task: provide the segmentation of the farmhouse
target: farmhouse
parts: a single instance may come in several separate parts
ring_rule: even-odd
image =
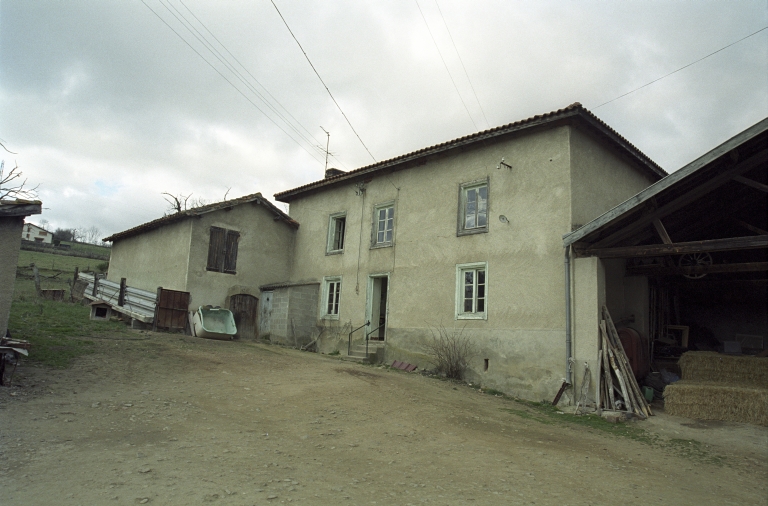
[[[766,328],[765,275],[765,121],[670,176],[643,153],[577,102],[566,108],[442,143],[348,172],[330,168],[323,179],[276,194],[276,200],[291,204],[289,217],[257,194],[171,215],[109,237],[114,243],[108,279],[127,278],[130,285],[153,291],[157,286],[191,293],[190,310],[207,303],[232,308],[247,331],[240,336],[256,336],[295,346],[313,344],[323,353],[339,352],[369,360],[404,360],[423,368],[431,366],[424,345],[434,332],[461,333],[476,347],[467,378],[510,394],[535,400],[552,399],[564,380],[573,386],[589,370],[593,393],[597,378],[602,307],[606,305],[615,321],[651,341],[667,340],[675,333],[701,334],[690,321],[719,333],[715,341],[739,341],[763,348]],[[731,284],[747,306],[734,299],[727,303],[729,323],[713,322],[716,311],[701,302],[702,286],[716,300],[723,296],[722,283]]]
[[[189,310],[204,305],[228,307],[234,305],[239,308],[236,315],[243,318],[239,336],[244,338],[255,337],[255,325],[260,285],[288,276],[295,232],[299,224],[257,193],[248,196],[195,208],[163,217],[103,239],[113,242],[107,279],[118,282],[124,277],[131,287],[153,292],[159,287],[190,293]]]
[[[31,223],[24,223],[21,236],[23,240],[40,243],[48,244],[52,244],[53,240],[53,234],[50,232],[38,226]]]

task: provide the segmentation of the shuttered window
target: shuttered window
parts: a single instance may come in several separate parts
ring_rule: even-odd
[[[238,251],[239,232],[216,227],[210,227],[210,238],[207,265],[207,270],[212,271],[236,274],[237,253]]]

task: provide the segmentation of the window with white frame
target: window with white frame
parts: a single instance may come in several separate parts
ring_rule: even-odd
[[[488,179],[466,183],[460,186],[458,223],[457,234],[462,235],[485,232],[488,232],[488,204],[489,188]]]
[[[373,233],[372,242],[372,247],[391,246],[393,241],[394,215],[394,202],[383,204],[374,207]]]
[[[335,319],[339,319],[339,305],[341,286],[341,276],[336,277],[328,277],[324,278],[323,316],[326,318]]]
[[[457,265],[456,308],[456,315],[457,319],[487,319],[487,262],[479,262],[481,263],[461,264]]]
[[[330,216],[328,233],[327,248],[327,253],[332,254],[343,253],[346,227],[346,213],[335,213]]]

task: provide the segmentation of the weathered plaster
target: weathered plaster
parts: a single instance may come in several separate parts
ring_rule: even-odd
[[[0,337],[4,337],[6,333],[13,295],[19,254],[24,216],[1,217],[0,220],[0,265]]]

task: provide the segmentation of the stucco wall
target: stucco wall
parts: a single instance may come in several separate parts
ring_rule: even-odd
[[[574,226],[584,225],[647,187],[658,179],[636,170],[628,160],[620,155],[613,149],[580,130],[570,129],[570,141],[572,164],[572,217]]]
[[[4,337],[6,333],[11,305],[14,291],[14,287],[21,239],[22,228],[24,220],[23,217],[0,217],[0,337]]]
[[[174,290],[187,291],[186,276],[189,255],[190,235],[193,220],[186,220],[158,228],[139,235],[116,241],[111,248],[109,269],[107,279],[119,283],[124,276],[129,286],[154,292],[158,287]]]
[[[421,344],[435,326],[460,329],[475,342],[477,353],[469,374],[491,387],[538,400],[554,395],[561,382],[564,359],[563,265],[561,235],[570,230],[570,172],[568,127],[561,127],[434,159],[419,167],[374,177],[366,186],[364,196],[356,196],[353,182],[293,201],[290,214],[302,224],[297,237],[292,280],[322,280],[324,276],[342,276],[339,322],[328,326],[359,327],[365,320],[368,275],[390,273],[386,360],[401,359],[430,368]],[[487,261],[487,320],[455,320],[456,264]],[[489,182],[489,232],[457,237],[459,185],[487,178]],[[373,207],[387,201],[395,201],[395,230],[393,247],[370,249]],[[329,215],[345,211],[347,215],[346,243],[343,254],[325,255]],[[502,157],[514,168],[495,169]],[[489,361],[488,371],[483,371],[486,357]],[[500,215],[506,216],[508,223],[500,221]]]
[[[295,231],[284,222],[274,220],[274,214],[263,206],[255,203],[247,203],[232,207],[229,211],[222,210],[205,214],[189,221],[193,224],[186,285],[191,295],[191,307],[210,304],[228,307],[231,286],[238,285],[246,292],[259,296],[258,287],[265,284],[283,281],[288,278]],[[210,236],[210,229],[213,226],[240,232],[236,270],[236,274],[206,271]]]

